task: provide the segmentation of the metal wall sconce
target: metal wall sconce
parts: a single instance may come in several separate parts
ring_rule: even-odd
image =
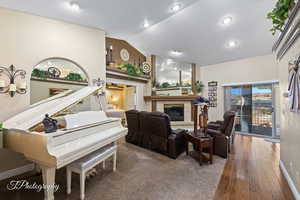
[[[100,89],[98,95],[100,96],[104,96],[105,94],[104,87],[105,89],[105,81],[99,78],[97,79],[93,79],[93,85],[99,87],[100,87]]]
[[[8,78],[10,83],[7,85],[6,86],[5,79],[0,79],[0,93],[4,93],[2,94],[8,93],[13,98],[16,93],[21,94],[25,94],[27,91],[27,86],[25,81],[21,81],[17,83],[16,82],[16,78],[19,77],[22,79],[25,79],[26,71],[24,70],[16,69],[12,64],[11,66],[7,68],[5,67],[1,67],[0,65],[0,77],[4,75],[6,75]]]

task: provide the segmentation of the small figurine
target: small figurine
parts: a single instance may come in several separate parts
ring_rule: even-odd
[[[203,97],[200,96],[192,100],[193,105],[194,104],[203,103],[209,103],[209,100]]]
[[[50,118],[48,114],[46,114],[44,120],[42,122],[44,126],[45,133],[50,133],[55,132],[58,128],[57,124],[57,120]]]

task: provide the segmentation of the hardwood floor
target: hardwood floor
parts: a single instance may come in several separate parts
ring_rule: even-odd
[[[214,200],[294,200],[292,193],[279,167],[280,151],[280,144],[267,142],[261,138],[248,136],[237,135],[235,139],[235,143],[230,156],[225,166],[224,171],[217,189]]]

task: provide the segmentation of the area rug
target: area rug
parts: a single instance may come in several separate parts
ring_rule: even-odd
[[[214,155],[214,163],[211,165],[205,164],[201,166],[195,159],[183,153],[178,159],[174,160],[160,154],[129,144],[123,144],[119,146],[117,168],[117,172],[112,172],[112,161],[107,161],[106,169],[102,169],[101,166],[97,167],[98,174],[94,177],[88,179],[86,183],[86,199],[89,200],[195,200],[208,200],[213,199],[215,191],[222,173],[226,160],[218,157]],[[66,195],[66,186],[65,169],[57,171],[56,182],[60,187],[55,194],[55,199],[64,200],[75,200],[79,199],[79,175],[72,175],[72,195]],[[43,199],[43,192],[38,192],[24,189],[12,192],[5,189],[5,184],[1,184],[0,196],[7,200],[32,199]],[[28,179],[30,183],[42,183],[41,176],[37,175]]]

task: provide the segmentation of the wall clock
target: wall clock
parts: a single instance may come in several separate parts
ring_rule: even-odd
[[[128,61],[130,57],[130,55],[128,51],[126,50],[128,49],[122,49],[120,52],[120,56],[123,61]]]

